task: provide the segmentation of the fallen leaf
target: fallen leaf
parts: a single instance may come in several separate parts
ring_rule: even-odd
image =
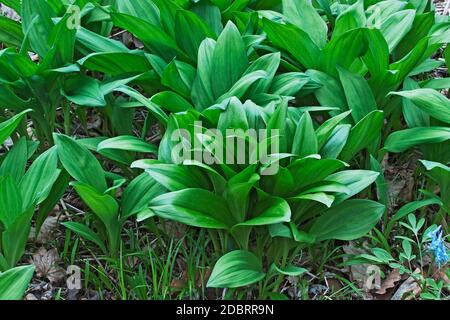
[[[404,297],[406,300],[410,300],[413,298],[417,296],[421,293],[421,289],[419,285],[416,280],[412,277],[411,276],[405,280],[397,290],[391,298],[391,300],[402,300]],[[413,273],[419,274],[420,273],[420,269],[416,269]],[[410,294],[409,295],[405,297],[406,294]]]
[[[380,288],[376,291],[376,294],[382,295],[386,293],[387,290],[395,287],[397,282],[401,280],[403,278],[402,277],[399,272],[398,269],[394,269],[394,270],[390,272],[388,276],[385,278],[381,284]]]
[[[58,265],[59,261],[59,257],[56,248],[47,251],[43,246],[38,251],[38,252],[33,255],[32,262],[36,268],[36,276],[40,278],[46,278],[52,283],[59,283],[65,276],[65,271]]]

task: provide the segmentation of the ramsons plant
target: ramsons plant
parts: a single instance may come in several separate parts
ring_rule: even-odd
[[[151,200],[149,204],[149,211],[138,215],[138,220],[147,219],[155,215],[162,218],[174,220],[191,226],[209,229],[218,254],[226,253],[217,263],[209,282],[212,287],[238,287],[248,285],[264,278],[263,264],[274,265],[267,276],[272,277],[275,269],[282,274],[304,273],[304,269],[291,266],[292,252],[329,239],[351,240],[363,236],[378,222],[384,211],[384,206],[369,200],[348,200],[372,184],[378,176],[376,172],[360,170],[344,170],[348,165],[337,158],[341,151],[356,152],[370,142],[370,132],[365,135],[360,132],[356,144],[355,137],[335,151],[326,146],[333,137],[332,132],[349,113],[334,117],[316,129],[308,112],[288,107],[286,99],[268,108],[260,107],[249,101],[243,104],[235,97],[220,106],[214,106],[205,110],[201,115],[213,128],[217,128],[227,143],[218,145],[211,141],[214,135],[208,130],[193,136],[195,121],[200,119],[198,114],[192,112],[173,114],[159,150],[159,160],[139,161],[134,165],[142,168],[169,191]],[[268,155],[272,162],[279,162],[280,168],[275,172],[267,173],[272,164],[261,160],[251,163],[247,157],[251,149],[246,149],[244,157],[239,161],[241,155],[235,154],[231,162],[219,162],[207,164],[187,158],[180,164],[177,152],[189,153],[199,151],[187,139],[200,139],[202,148],[214,159],[223,159],[219,154],[230,152],[230,138],[249,144],[250,136],[246,132],[249,128],[277,130],[279,136],[266,135],[273,145],[276,139],[280,149]],[[181,128],[189,132],[189,136],[176,134]],[[226,135],[231,128],[240,132],[233,136]],[[174,145],[181,144],[181,150]],[[173,141],[173,137],[182,138]]]

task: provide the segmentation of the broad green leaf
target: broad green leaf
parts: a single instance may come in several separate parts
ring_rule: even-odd
[[[399,209],[395,215],[392,218],[393,221],[397,221],[400,220],[409,214],[419,209],[429,205],[433,205],[435,204],[442,205],[442,202],[437,198],[428,198],[428,199],[409,202]]]
[[[193,84],[191,93],[192,99],[197,109],[201,110],[205,109],[213,104],[215,100],[215,96],[213,92],[212,85],[212,72],[213,56],[215,51],[216,43],[213,39],[205,39],[200,45],[198,53],[197,70],[196,77]]]
[[[228,22],[226,26],[217,41],[211,62],[211,71],[210,80],[212,84],[212,91],[215,98],[216,98],[227,92],[243,74],[248,65],[248,59],[244,42],[237,28],[232,22]]]
[[[156,54],[163,58],[167,62],[178,56],[185,57],[186,55],[180,50],[172,37],[166,33],[159,27],[152,24],[142,19],[127,14],[115,13],[112,16],[113,21],[116,26],[126,30],[133,34],[144,43],[144,44],[151,52]]]
[[[61,90],[61,94],[65,97],[70,101],[80,106],[97,107],[104,107],[106,104],[103,94],[100,89],[100,84],[96,79],[80,75],[68,78],[65,82],[64,86]]]
[[[23,211],[33,205],[34,206],[38,205],[46,199],[50,192],[54,183],[57,179],[61,171],[57,167],[58,157],[56,147],[53,147],[42,154],[34,161],[21,180],[19,186],[22,195],[23,207]]]
[[[179,94],[189,99],[195,76],[195,69],[189,64],[174,60],[170,63],[167,66],[164,70],[161,80],[161,83],[167,87],[170,88]]]
[[[308,271],[307,269],[293,265],[289,265],[283,268],[281,268],[275,265],[273,265],[276,271],[279,273],[287,276],[296,277],[300,276]]]
[[[321,148],[326,142],[332,134],[332,133],[337,126],[351,113],[351,111],[347,111],[340,114],[331,118],[326,121],[318,128],[317,127],[316,134],[318,143],[318,147]]]
[[[387,151],[397,153],[402,152],[412,147],[424,144],[440,143],[445,141],[450,140],[450,128],[444,127],[418,127],[414,128],[408,129],[395,132],[388,136],[384,145],[384,149]]]
[[[389,51],[392,52],[403,38],[410,30],[413,24],[415,14],[415,10],[403,10],[393,14],[381,23],[381,31],[387,42],[389,47]]]
[[[428,114],[433,117],[443,122],[450,123],[450,100],[436,90],[425,88],[412,90],[396,92],[390,93],[394,95],[398,95],[410,100],[415,106]]]
[[[264,201],[258,203],[253,209],[251,214],[250,219],[236,225],[232,228],[238,228],[244,226],[257,226],[274,224],[284,222],[289,222],[291,215],[291,211],[287,202],[283,199],[276,197],[272,197]]]
[[[232,216],[228,209],[224,199],[206,190],[200,189],[185,189],[180,191],[172,192],[161,195],[153,199],[150,203],[149,208],[159,216],[163,218],[177,221],[191,226],[215,229],[229,229],[234,223]]]
[[[10,268],[14,267],[23,257],[29,236],[31,227],[31,220],[35,209],[36,208],[32,207],[25,210],[18,215],[11,224],[10,223],[4,231],[3,231],[1,236],[2,240],[2,249],[6,260]]]
[[[322,241],[332,239],[344,240],[348,241],[357,239],[364,236],[373,228],[383,215],[385,208],[385,206],[376,202],[368,200],[354,199],[356,200],[349,200],[331,208],[325,212],[318,218],[314,222],[309,232],[315,236],[317,241]]]
[[[22,21],[23,34],[26,36],[34,52],[35,52],[41,57],[45,57],[50,48],[48,41],[51,32],[54,26],[52,19],[56,14],[52,8],[46,0],[23,0],[20,14]]]
[[[142,174],[135,178],[130,183],[125,189],[122,194],[122,199],[121,206],[122,210],[121,214],[121,218],[124,219],[133,215],[147,208],[151,200],[167,191],[167,190],[154,179],[146,173],[142,173]]]
[[[9,175],[18,183],[24,174],[28,158],[28,151],[27,142],[24,136],[22,138],[14,143],[14,147],[7,153],[2,162],[0,168],[0,177],[4,177]]]
[[[326,22],[324,21],[310,2],[306,0],[282,0],[283,8],[283,13],[290,22],[305,32],[309,34],[311,38],[316,44],[319,48],[323,48],[327,41],[327,36],[328,30]]]
[[[16,267],[7,271],[0,273],[0,300],[21,300],[25,293],[33,276],[35,269],[34,265],[28,265],[26,266]]]
[[[383,126],[384,122],[384,115],[383,111],[376,110],[368,114],[351,129],[346,145],[343,150],[341,154],[341,159],[344,161],[350,161],[354,156],[357,153],[365,148],[369,147],[372,143],[376,142],[381,135],[381,130]]]
[[[33,110],[27,109],[5,121],[1,123],[0,124],[0,144],[4,144],[3,143],[14,131],[20,123],[24,118],[26,114]]]
[[[225,288],[232,288],[243,287],[262,280],[265,276],[265,274],[262,270],[262,265],[260,261],[253,253],[242,250],[236,250],[226,254],[219,259],[215,265],[207,284],[208,287]]]
[[[346,186],[350,190],[346,193],[337,195],[334,204],[342,203],[343,201],[352,197],[360,192],[375,182],[379,175],[379,173],[377,172],[366,170],[345,170],[347,171],[338,172],[326,177],[325,181],[335,182]]]
[[[324,158],[329,158],[336,159],[344,148],[347,142],[351,129],[351,125],[338,125],[333,131],[327,142],[323,146],[320,150],[320,155]]]
[[[0,16],[0,42],[11,46],[20,47],[22,43],[24,37],[20,23],[3,16]]]
[[[350,6],[340,13],[336,20],[335,24],[335,28],[333,32],[333,37],[339,36],[347,31],[358,28],[366,27],[366,16],[364,10],[364,2],[361,0],[357,0],[354,4]]]
[[[133,16],[137,17],[156,26],[160,25],[160,11],[156,4],[151,1],[143,0],[122,0],[116,2],[118,12],[127,14]]]
[[[152,69],[152,67],[148,60],[144,55],[137,52],[94,52],[77,61],[79,64],[92,71],[96,71],[106,73],[114,76],[129,73],[143,73]]]
[[[89,228],[83,224],[74,222],[63,222],[62,225],[81,236],[83,238],[96,244],[105,254],[107,251],[105,244],[98,234],[97,234]]]
[[[184,10],[180,10],[176,12],[175,25],[175,35],[178,46],[190,57],[193,62],[197,60],[198,51],[201,43],[205,38],[215,38],[216,36],[213,30],[209,27],[207,23],[194,13],[190,11]]]
[[[97,151],[101,151],[105,149],[123,150],[132,152],[136,152],[157,154],[157,147],[152,144],[133,136],[120,136],[104,140],[97,145]]]
[[[263,20],[264,30],[267,34],[268,37],[276,47],[280,48],[288,52],[300,63],[305,67],[315,69],[318,65],[318,58],[320,55],[320,49],[309,36],[308,33],[290,24],[284,25],[264,18]]]
[[[303,157],[318,153],[318,142],[313,123],[311,117],[307,111],[302,116],[296,130],[292,147],[292,153],[297,155],[302,158]]]
[[[365,78],[361,76],[350,72],[342,68],[337,67],[339,74],[340,80],[344,89],[344,90],[349,108],[352,112],[351,114],[356,124],[367,115],[373,111],[377,109],[377,104],[374,97],[370,87],[368,83]]]
[[[20,191],[17,184],[11,176],[7,176],[0,179],[0,221],[7,227],[13,224],[23,211],[22,208],[22,201]]]
[[[407,98],[402,98],[403,107],[403,114],[406,122],[410,128],[415,127],[426,127],[430,125],[430,118],[428,114],[424,111],[417,107],[411,100]],[[405,79],[403,88],[405,91],[417,89],[420,87],[415,81],[408,77]]]
[[[339,66],[345,69],[349,70],[356,59],[364,55],[368,48],[368,44],[365,40],[368,30],[364,28],[359,28],[348,31],[337,37],[333,37],[330,42],[329,41],[323,50],[322,49],[320,68],[316,68],[333,76],[337,77],[338,73],[336,67]],[[317,60],[317,54],[313,59]]]
[[[112,254],[118,249],[118,244],[120,240],[120,231],[121,225],[118,218],[119,212],[119,206],[116,200],[108,194],[102,194],[94,188],[82,182],[77,182],[72,185],[81,198],[101,221],[102,221],[105,226],[108,237],[108,241],[110,248]]]
[[[159,183],[167,189],[171,191],[176,191],[188,188],[203,188],[207,189],[211,187],[211,184],[206,176],[197,167],[190,166],[160,163],[147,164],[146,172]]]
[[[85,147],[78,143],[73,139],[67,136],[59,134],[54,134],[53,136],[56,144],[59,158],[64,167],[71,176],[78,181],[94,187],[100,192],[104,192],[107,188],[106,180],[104,172],[100,164],[93,154]]]

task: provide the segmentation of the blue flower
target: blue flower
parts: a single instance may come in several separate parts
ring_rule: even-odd
[[[439,268],[443,265],[447,263],[449,259],[445,245],[443,235],[442,227],[440,225],[437,229],[432,232],[429,233],[429,237],[433,238],[432,239],[431,244],[430,244],[428,249],[433,252],[434,258],[435,256],[435,261],[438,265]]]

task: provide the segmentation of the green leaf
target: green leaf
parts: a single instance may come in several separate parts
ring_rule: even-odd
[[[0,144],[3,144],[6,139],[11,135],[23,119],[28,112],[32,111],[31,109],[27,109],[12,117],[6,121],[0,123]]]
[[[107,188],[106,180],[104,172],[100,164],[92,153],[88,149],[67,136],[55,133],[53,136],[56,144],[59,158],[64,167],[71,176],[78,181],[85,183],[94,187],[100,192],[104,192]]]
[[[318,142],[311,116],[306,111],[302,116],[296,130],[292,147],[292,153],[297,155],[302,158],[303,157],[318,153]]]
[[[19,214],[7,227],[2,233],[2,247],[5,258],[10,268],[14,267],[22,258],[25,252],[27,241],[29,237],[31,226],[31,221],[35,207],[30,207],[32,208],[28,208]]]
[[[376,110],[368,114],[351,129],[347,142],[341,154],[341,159],[344,161],[350,161],[357,153],[365,148],[369,147],[372,143],[376,142],[381,135],[381,131],[384,123],[384,115],[383,111]]]
[[[144,20],[127,14],[119,13],[113,13],[112,17],[114,25],[123,29],[127,30],[143,42],[146,47],[152,52],[163,58],[166,61],[170,61],[179,55],[183,58],[186,56],[178,47],[173,38],[166,33],[159,27],[152,24]]]
[[[274,264],[273,265],[274,267],[277,272],[283,275],[295,277],[300,276],[308,271],[307,269],[303,268],[293,265],[289,265],[283,268],[280,268]]]
[[[106,149],[123,150],[132,152],[136,152],[157,154],[157,147],[152,144],[133,136],[119,136],[104,140],[98,144],[97,149],[98,153],[99,152]]]
[[[13,224],[23,211],[22,206],[22,200],[20,192],[17,184],[11,176],[7,176],[0,179],[0,221],[7,227]]]
[[[287,202],[283,199],[276,197],[272,197],[268,199],[260,202],[253,208],[252,213],[250,219],[236,225],[232,228],[238,228],[244,226],[257,226],[274,224],[284,222],[289,222],[291,217],[291,211],[289,206]]]
[[[24,211],[27,208],[41,204],[48,196],[61,171],[57,169],[57,163],[58,159],[56,147],[53,147],[40,155],[32,164],[19,183],[19,188],[21,191]]]
[[[232,288],[243,287],[262,280],[265,276],[265,274],[262,270],[262,265],[260,261],[253,253],[242,250],[236,250],[226,254],[219,259],[215,265],[207,284],[207,287],[224,288]]]
[[[327,181],[339,183],[346,186],[350,190],[346,193],[337,195],[334,204],[340,203],[347,199],[352,197],[360,192],[375,182],[379,175],[379,173],[377,172],[366,170],[345,170],[347,171],[338,172],[333,174],[329,176],[325,179]]]
[[[376,202],[368,200],[354,199],[356,200],[349,200],[331,208],[325,212],[318,218],[314,222],[309,232],[316,237],[316,241],[322,241],[332,239],[344,240],[348,241],[357,239],[367,234],[376,224],[382,216],[385,210],[385,206]]]
[[[163,218],[173,220],[192,226],[215,229],[229,229],[234,223],[232,216],[228,209],[224,199],[208,191],[201,189],[185,189],[180,191],[172,192],[161,195],[153,199],[150,203],[149,208],[159,216]]]
[[[434,143],[440,143],[445,141],[450,140],[450,128],[444,127],[417,127],[413,128],[399,131],[395,132],[388,136],[384,145],[384,149],[390,152],[399,153],[418,145]]]
[[[125,13],[129,15],[137,17],[150,23],[154,25],[160,25],[160,11],[155,3],[145,0],[122,0],[116,2],[117,10],[121,13]]]
[[[125,219],[147,208],[151,200],[156,197],[166,192],[166,189],[161,185],[147,173],[143,173],[130,182],[130,183],[125,189],[122,194],[122,200],[121,205],[122,209],[121,218]]]
[[[76,37],[77,41],[90,50],[95,53],[100,52],[125,52],[125,53],[130,51],[122,42],[105,37],[101,36],[101,35],[82,27],[77,31]]]
[[[94,188],[84,183],[78,182],[73,184],[73,186],[81,198],[101,221],[105,226],[108,236],[108,240],[111,253],[115,253],[118,248],[120,237],[120,233],[121,225],[118,218],[119,212],[119,207],[117,202],[114,198],[107,194],[103,194],[99,192]]]
[[[180,165],[160,163],[155,162],[149,164],[146,168],[146,172],[167,189],[171,191],[176,191],[188,188],[203,188],[208,189],[211,185],[208,179],[198,168],[191,166]]]
[[[381,27],[381,31],[387,42],[389,47],[389,52],[392,52],[409,31],[410,31],[414,21],[415,15],[415,10],[403,10],[390,15],[387,19],[382,22]]]
[[[61,224],[79,235],[83,238],[96,244],[105,254],[107,251],[106,247],[102,239],[96,233],[86,226],[80,223],[72,222],[65,222]]]
[[[34,52],[36,52],[40,57],[44,57],[50,49],[48,42],[49,37],[54,25],[52,19],[56,15],[52,8],[46,0],[23,0],[20,15],[21,15],[23,32],[27,38]]]
[[[392,218],[393,221],[396,221],[400,220],[409,214],[412,213],[417,210],[426,206],[435,204],[442,205],[442,202],[437,198],[427,198],[429,199],[414,201],[408,203],[399,209],[395,215]]]
[[[430,118],[428,114],[416,106],[411,100],[407,98],[402,98],[403,107],[402,105],[403,113],[406,122],[410,128],[415,127],[426,127],[430,125]],[[409,77],[405,79],[403,88],[405,91],[412,90],[420,88],[418,84]]]
[[[351,112],[352,111],[347,111],[329,119],[326,121],[316,130],[316,134],[319,148],[320,148],[325,144],[332,134],[334,130]]]
[[[34,265],[28,265],[11,269],[0,274],[0,300],[21,300],[23,297],[33,276],[35,269]]]
[[[323,48],[327,42],[327,36],[328,30],[326,22],[323,20],[316,10],[309,1],[305,0],[282,0],[283,8],[283,13],[290,22],[305,32],[310,35],[311,38],[316,44],[319,48]]]
[[[0,169],[0,177],[3,177],[9,175],[17,182],[21,179],[24,174],[28,158],[27,143],[25,137],[23,137],[14,143],[14,147],[10,150],[4,158],[1,164]]]
[[[164,70],[161,80],[161,83],[167,87],[170,88],[179,94],[189,99],[191,90],[195,77],[195,69],[189,64],[174,60],[175,61],[170,62]]]
[[[360,28],[348,31],[337,37],[333,37],[330,42],[329,41],[323,50],[322,49],[320,68],[315,68],[327,73],[332,76],[338,77],[336,66],[339,66],[347,70],[349,70],[356,59],[362,56],[367,52],[368,44],[365,40],[367,36],[368,29]],[[317,55],[313,58],[317,60]]]
[[[356,124],[371,112],[377,109],[377,104],[374,97],[370,87],[368,83],[365,78],[361,76],[350,72],[338,66],[337,67],[337,71],[338,69],[340,79],[345,93],[349,108],[352,112],[351,114]]]
[[[215,98],[216,98],[227,92],[243,74],[248,65],[248,60],[245,45],[240,33],[236,27],[232,22],[228,22],[226,26],[217,41],[211,62],[211,76],[210,80],[212,84],[212,91]]]
[[[102,72],[113,76],[126,74],[129,73],[145,73],[153,68],[147,58],[142,53],[134,52],[94,52],[77,61],[79,64],[92,71]]]
[[[318,64],[318,58],[320,55],[320,49],[314,42],[306,32],[290,24],[284,25],[264,18],[263,21],[264,30],[267,34],[268,37],[276,47],[280,48],[288,52],[300,63],[305,67],[315,69]]]
[[[405,98],[411,101],[415,106],[436,119],[450,124],[450,100],[443,95],[437,91],[432,89],[426,88],[421,89],[409,90],[410,91],[392,92],[391,94],[400,96]]]
[[[197,60],[198,51],[201,43],[205,38],[215,38],[216,36],[214,32],[205,21],[201,19],[198,15],[190,11],[184,10],[180,10],[176,12],[175,23],[175,35],[177,43],[182,50],[190,57],[193,62]]]
[[[192,88],[191,97],[192,95],[192,100],[197,108],[197,109],[202,110],[212,105],[215,101],[215,97],[213,93],[212,84],[212,72],[213,56],[215,51],[216,43],[213,39],[205,39],[200,45],[198,53],[197,68],[197,73]]]
[[[3,16],[0,16],[0,42],[11,46],[20,47],[22,43],[24,37],[20,23]]]
[[[99,83],[96,79],[81,75],[76,76],[65,79],[64,86],[61,90],[61,94],[65,97],[70,101],[80,106],[97,107],[103,107],[107,105],[102,92]]]
[[[364,10],[364,1],[358,0],[353,5],[349,6],[343,11],[339,15],[336,20],[335,24],[335,28],[333,32],[333,37],[339,36],[347,31],[358,28],[366,27],[366,16]]]
[[[336,159],[342,151],[346,144],[348,139],[349,134],[351,129],[351,125],[338,125],[333,131],[327,142],[325,144],[320,150],[320,155],[324,158],[329,158]]]

